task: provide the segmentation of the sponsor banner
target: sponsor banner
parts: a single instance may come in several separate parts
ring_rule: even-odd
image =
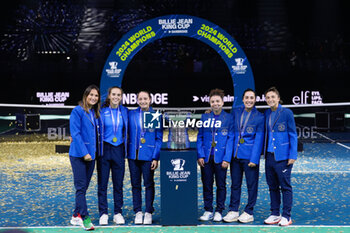
[[[321,93],[320,95],[320,91],[315,91],[305,90],[307,91],[302,91],[301,90],[300,95],[294,96],[292,99],[292,103],[296,105],[303,104],[321,104],[323,103]]]
[[[70,95],[70,93],[68,92],[36,92],[36,96],[41,104],[48,105],[63,106],[65,102],[66,102]]]
[[[151,103],[155,105],[167,105],[168,103],[168,93],[150,93],[151,97]],[[123,94],[122,103],[124,105],[132,105],[137,104],[137,93],[125,93]]]

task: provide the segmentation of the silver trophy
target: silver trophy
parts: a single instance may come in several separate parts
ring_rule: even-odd
[[[190,148],[190,144],[188,132],[188,128],[186,126],[186,121],[190,119],[191,117],[191,113],[189,112],[166,112],[164,115],[165,119],[168,123],[169,127],[169,131],[167,147],[168,149],[177,150],[183,150],[188,149]],[[179,121],[183,121],[182,123]]]

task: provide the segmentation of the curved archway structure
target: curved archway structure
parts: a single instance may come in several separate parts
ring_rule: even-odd
[[[254,79],[251,67],[247,58],[244,52],[235,40],[224,30],[218,26],[204,19],[187,15],[167,15],[145,21],[125,34],[117,43],[106,60],[101,77],[100,87],[102,99],[106,98],[108,88],[112,86],[121,86],[124,73],[129,63],[138,51],[148,44],[154,41],[165,37],[182,36],[198,39],[212,47],[222,58],[230,71],[234,87],[234,100],[233,107],[242,104],[242,95],[245,89],[250,88],[255,89]]]

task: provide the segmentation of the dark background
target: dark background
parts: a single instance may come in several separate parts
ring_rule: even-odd
[[[35,92],[62,91],[71,92],[66,104],[75,105],[88,85],[93,83],[99,85],[101,73],[107,56],[120,38],[133,27],[146,20],[168,14],[189,14],[206,19],[220,26],[235,38],[246,54],[253,70],[257,94],[261,96],[268,87],[277,86],[285,103],[290,105],[293,97],[306,90],[320,91],[324,103],[349,101],[350,93],[345,82],[350,73],[350,29],[346,22],[350,22],[350,2],[346,0],[312,0],[302,1],[280,0],[142,0],[119,1],[115,0],[87,1],[80,0],[62,1],[12,0],[7,7],[2,7],[0,14],[1,29],[0,54],[2,89],[0,93],[0,103],[39,103]],[[122,86],[125,92],[135,92],[144,89],[154,92],[169,92],[169,106],[206,106],[206,104],[192,103],[192,95],[203,96],[216,87],[224,89],[227,94],[233,95],[232,80],[228,69],[221,57],[209,46],[197,40],[181,37],[174,37],[158,40],[142,49],[131,61],[125,73]],[[200,61],[203,65],[201,70],[194,70],[194,60]],[[295,54],[295,62],[290,61]]]

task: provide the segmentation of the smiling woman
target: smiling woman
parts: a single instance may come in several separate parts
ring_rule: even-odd
[[[135,214],[134,224],[152,224],[152,215],[154,211],[154,207],[153,205],[155,194],[155,190],[154,173],[158,166],[158,162],[160,155],[160,150],[162,145],[163,131],[162,127],[155,129],[151,129],[144,127],[143,116],[146,110],[155,115],[155,111],[150,106],[151,101],[150,94],[146,91],[140,91],[137,96],[139,106],[137,109],[129,111],[128,121],[129,123],[129,132],[128,155],[127,155],[131,181],[133,201],[133,207]],[[143,177],[145,189],[145,214],[142,210],[142,199],[141,176]]]
[[[223,100],[224,94],[223,90],[217,89],[213,89],[210,93],[210,105],[212,112],[203,114],[201,118],[202,121],[206,121],[207,119],[212,118],[216,121],[222,121],[221,127],[199,128],[197,139],[197,160],[200,167],[203,186],[203,195],[205,212],[200,218],[201,221],[207,221],[212,220],[216,222],[222,221],[222,213],[225,208],[226,192],[226,179],[227,169],[232,156],[233,142],[234,131],[233,130],[233,118],[231,114],[227,113],[222,109],[223,105]],[[217,189],[216,190],[216,206],[215,213],[214,215],[213,202],[213,189],[214,177],[215,177]]]
[[[82,102],[76,107],[72,111],[70,118],[70,129],[72,140],[69,151],[69,156],[72,168],[74,180],[74,186],[76,190],[75,201],[75,209],[71,220],[71,224],[81,226],[86,230],[93,230],[94,228],[88,213],[86,199],[86,194],[94,169],[96,155],[102,155],[102,138],[100,130],[101,129],[100,110],[100,99],[99,88],[94,85],[91,85],[86,88],[83,95]]]
[[[107,190],[110,172],[112,174],[114,205],[114,212],[113,221],[117,224],[124,224],[125,222],[122,212],[123,202],[123,185],[125,169],[125,159],[127,143],[128,121],[128,110],[124,106],[120,105],[123,93],[123,91],[120,87],[114,86],[108,89],[108,95],[101,111],[103,142],[103,156],[99,156],[97,159],[98,183],[98,197],[99,217],[100,215],[99,224],[102,225],[108,225],[108,211]]]

